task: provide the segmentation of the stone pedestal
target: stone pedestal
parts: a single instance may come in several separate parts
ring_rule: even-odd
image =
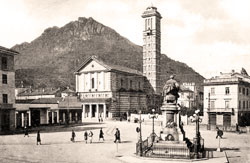
[[[185,139],[185,133],[181,125],[180,124],[180,118],[179,111],[180,111],[176,104],[170,104],[165,102],[161,108],[163,117],[164,117],[162,132],[161,132],[159,141],[153,143],[152,151],[151,156],[154,157],[160,157],[181,158],[190,158],[190,150],[187,146],[186,142],[184,141]]]
[[[163,105],[161,108],[163,117],[164,117],[163,123],[163,127],[162,132],[160,136],[162,141],[184,141],[185,135],[185,133],[181,125],[180,124],[180,116],[178,107],[174,104],[163,103]]]

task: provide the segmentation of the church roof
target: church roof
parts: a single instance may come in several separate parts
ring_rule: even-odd
[[[106,68],[110,71],[116,71],[128,73],[138,75],[143,75],[143,73],[137,70],[126,67],[120,66],[121,65],[116,65],[109,63],[106,62],[95,56],[93,56],[87,59],[76,69],[76,73],[80,71],[83,68],[89,63],[93,60],[97,62]]]

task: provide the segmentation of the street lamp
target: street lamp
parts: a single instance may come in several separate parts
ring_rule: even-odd
[[[140,127],[139,134],[140,132],[139,145],[140,149],[139,153],[142,158],[142,152],[143,154],[142,149],[142,136],[141,127],[142,129],[141,125],[142,121],[141,120],[141,110],[139,110],[139,116],[140,114],[139,121]]]
[[[158,118],[158,114],[155,114],[155,109],[152,109],[152,115],[149,114],[149,119],[152,119],[152,123],[153,121],[152,126],[152,142],[154,142],[155,138],[154,125],[154,119],[156,118],[157,119]]]
[[[194,139],[194,146],[195,158],[197,159],[199,157],[199,153],[201,145],[200,140],[201,138],[199,130],[199,124],[202,120],[199,116],[199,114],[200,110],[196,110],[194,115],[193,115],[195,118],[196,119],[191,121],[194,122],[196,122],[196,135]]]

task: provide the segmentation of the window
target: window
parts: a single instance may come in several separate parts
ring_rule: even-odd
[[[2,57],[2,69],[7,69],[8,65],[7,67],[7,57]]]
[[[249,95],[249,91],[247,87],[246,92],[247,97]]]
[[[3,103],[6,103],[4,104],[8,103],[8,95],[7,94],[3,94],[2,98],[3,96]]]
[[[239,87],[239,93],[241,93],[241,87]]]
[[[6,74],[2,74],[2,82],[3,84],[7,84],[7,75]]]
[[[132,89],[132,80],[130,80],[130,89]]]
[[[210,106],[211,108],[215,108],[215,101],[211,101],[211,105]]]
[[[211,88],[211,95],[215,95],[215,88]]]
[[[239,109],[241,109],[241,101],[239,101]]]
[[[225,101],[225,108],[229,108],[230,106],[229,105],[229,101]]]
[[[242,91],[243,95],[245,95],[245,88],[243,88]]]
[[[91,81],[92,89],[95,88],[94,79],[93,77]]]
[[[243,101],[243,109],[245,109],[245,101]]]
[[[230,88],[229,87],[225,87],[225,94],[228,95],[230,94]]]

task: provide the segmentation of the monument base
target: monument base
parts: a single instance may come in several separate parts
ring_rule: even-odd
[[[190,151],[185,142],[183,141],[160,141],[158,142],[153,144],[151,153],[150,154],[151,157],[157,157],[174,158],[179,158],[184,159],[182,158],[190,159]]]

